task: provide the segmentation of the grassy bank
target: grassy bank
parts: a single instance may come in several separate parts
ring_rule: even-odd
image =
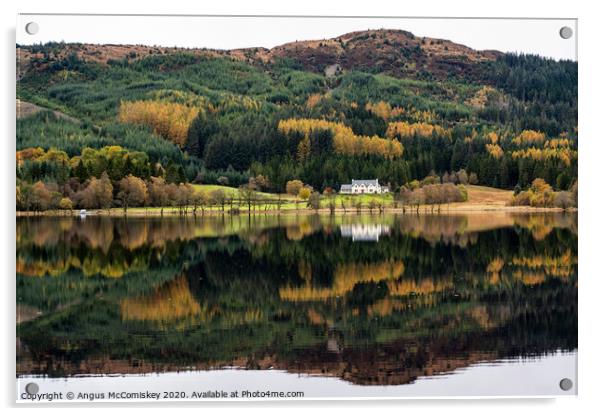
[[[562,212],[561,208],[539,208],[524,206],[510,206],[509,202],[513,195],[512,191],[480,186],[470,185],[466,186],[468,193],[468,201],[437,205],[404,206],[395,203],[393,194],[369,195],[335,195],[322,197],[319,211],[308,207],[307,201],[287,194],[276,194],[257,192],[249,213],[248,204],[240,203],[241,196],[237,188],[218,185],[195,185],[196,189],[205,192],[209,195],[215,190],[222,190],[226,196],[234,201],[225,203],[222,210],[221,204],[213,204],[195,208],[189,205],[185,210],[178,207],[134,207],[128,209],[127,215],[132,216],[222,215],[231,213],[250,214],[254,215],[288,213],[290,214],[327,213],[345,214],[368,213],[376,214],[384,212],[391,213],[440,213],[485,212],[499,211],[504,212]],[[86,210],[88,215],[123,216],[124,212],[122,208]],[[79,210],[67,211],[54,210],[36,214],[54,216],[79,215]],[[30,212],[17,212],[18,216],[35,215]],[[331,210],[330,205],[335,207]]]

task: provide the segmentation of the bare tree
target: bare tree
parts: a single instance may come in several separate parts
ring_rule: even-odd
[[[251,209],[256,200],[256,192],[254,188],[251,184],[246,184],[248,185],[243,185],[239,187],[239,196],[242,202],[247,205],[249,214],[251,213]]]
[[[320,209],[320,205],[321,197],[319,193],[320,192],[312,192],[309,197],[308,200],[308,205],[312,208],[317,211]]]
[[[405,206],[407,205],[411,205],[413,198],[413,191],[408,188],[409,187],[403,186],[402,186],[399,191],[398,198],[402,206],[402,210],[404,214],[405,212]]]
[[[346,208],[346,200],[345,198],[341,198],[341,203],[340,201],[341,207],[343,210],[343,211],[345,215],[347,211],[346,210],[347,206]]]
[[[151,177],[151,181],[147,185],[148,196],[150,201],[150,204],[157,207],[160,207],[161,216],[163,216],[164,207],[169,203],[169,197],[167,193],[166,184],[164,179],[160,177]]]
[[[211,192],[211,198],[212,202],[221,207],[221,211],[224,212],[225,210],[225,206],[227,201],[227,197],[225,191],[222,189],[216,189]]]
[[[190,201],[193,206],[193,215],[196,216],[196,213],[199,207],[201,210],[201,214],[204,215],[205,206],[206,206],[209,200],[209,199],[204,191],[200,190],[193,192],[193,193],[191,197],[191,201]]]
[[[193,202],[193,196],[195,193],[193,186],[190,184],[181,184],[178,186],[178,190],[176,198],[176,202],[181,214],[186,215],[188,206]]]

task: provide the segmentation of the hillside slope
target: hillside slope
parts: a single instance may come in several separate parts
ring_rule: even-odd
[[[17,121],[17,156],[22,163],[17,178],[27,184],[43,181],[71,196],[92,177],[98,178],[107,169],[114,184],[131,174],[149,181],[151,176],[163,178],[168,183],[227,184],[235,188],[261,177],[261,191],[283,193],[289,180],[298,180],[320,192],[336,190],[353,179],[376,178],[394,191],[413,182],[447,182],[476,184],[509,190],[528,190],[538,177],[555,190],[571,190],[577,179],[577,63],[473,49],[444,40],[418,37],[402,30],[371,30],[345,34],[332,39],[295,41],[268,49],[260,47],[226,51],[130,45],[96,45],[53,43],[17,47],[19,79],[16,96],[25,103]],[[40,112],[40,106],[81,120],[81,124]],[[475,192],[487,204],[501,196]]]

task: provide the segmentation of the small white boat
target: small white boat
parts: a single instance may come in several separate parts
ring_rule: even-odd
[[[87,214],[87,211],[85,209],[81,209],[79,213],[79,215],[81,218],[85,218]]]

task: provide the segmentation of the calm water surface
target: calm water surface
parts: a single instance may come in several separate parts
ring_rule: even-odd
[[[371,394],[368,387],[423,385],[427,379],[430,391],[437,391],[451,381],[460,386],[469,369],[488,367],[492,377],[503,379],[515,363],[537,363],[539,373],[559,367],[557,357],[577,357],[577,214],[535,214],[486,213],[465,215],[293,216],[150,218],[17,218],[17,377],[43,376],[55,379],[79,375],[136,374],[156,375],[228,373],[244,384],[245,374],[264,374],[268,383],[276,374],[301,375],[318,383],[342,382]],[[517,382],[515,373],[506,384]]]

